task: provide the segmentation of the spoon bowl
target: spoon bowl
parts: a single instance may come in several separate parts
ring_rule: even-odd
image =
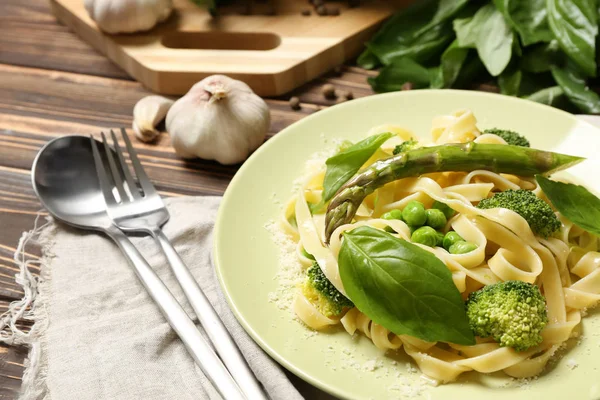
[[[54,217],[63,222],[81,228],[99,230],[103,231],[111,226],[111,221],[107,213],[105,201],[103,196],[95,167],[90,138],[85,136],[75,135],[70,135],[53,139],[42,148],[34,160],[32,170],[32,184],[35,192],[43,205]],[[98,146],[103,157],[105,157],[103,146]]]

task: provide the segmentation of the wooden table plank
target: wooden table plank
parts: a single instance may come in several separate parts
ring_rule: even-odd
[[[101,55],[70,32],[66,26],[59,25],[50,11],[49,2],[42,0],[2,0],[0,10],[0,63],[76,72],[94,75],[130,79],[126,73],[105,57]]]
[[[27,356],[27,349],[23,347],[0,345],[0,399],[17,399],[21,383],[21,377],[25,369],[23,365],[25,357]]]

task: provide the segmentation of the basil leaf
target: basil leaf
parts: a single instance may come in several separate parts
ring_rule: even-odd
[[[474,21],[474,16],[472,17],[454,19],[453,26],[459,46],[465,48],[475,48],[476,39],[478,34],[479,24]]]
[[[536,180],[545,194],[557,210],[577,226],[587,231],[596,235],[600,235],[600,199],[591,193],[584,187],[577,185],[553,181],[540,175],[536,175]]]
[[[547,87],[549,88],[542,89],[529,95],[523,98],[532,101],[562,109],[569,110],[572,106],[570,108],[570,104],[563,90],[560,86]]]
[[[326,164],[327,168],[326,173],[324,178],[323,203],[331,199],[341,186],[348,181],[375,152],[383,143],[394,135],[388,132],[369,137],[353,145],[347,149],[327,159]]]
[[[540,42],[550,42],[553,38],[547,19],[546,0],[494,0],[495,5],[501,12],[513,29],[517,31],[521,39],[523,46],[526,46]]]
[[[551,69],[552,74],[557,83],[561,87],[568,98],[576,107],[585,113],[592,114],[596,114],[600,113],[600,99],[599,95],[588,87],[585,80],[571,65],[564,68],[554,67],[554,65]]]
[[[562,60],[563,54],[560,50],[559,44],[555,39],[549,43],[540,44],[527,50],[520,61],[520,67],[522,70],[534,73],[541,73],[550,71],[552,65],[559,64]]]
[[[459,74],[454,83],[453,87],[462,88],[467,88],[472,87],[474,81],[485,81],[490,77],[485,67],[477,55],[475,51],[471,51],[467,58]]]
[[[409,58],[401,58],[382,68],[377,77],[369,77],[367,80],[375,92],[382,93],[380,92],[398,91],[402,89],[402,85],[407,82],[412,83],[414,89],[429,87],[432,74],[427,68],[422,66],[415,61]]]
[[[510,61],[512,54],[514,35],[501,13],[491,4],[481,8],[475,16],[473,20],[481,21],[475,44],[478,54],[486,68],[492,76],[497,76],[504,71]]]
[[[441,65],[435,72],[434,78],[432,79],[431,88],[447,88],[452,87],[458,76],[467,57],[469,50],[465,48],[460,47],[456,39],[444,52],[441,57]]]
[[[519,95],[522,79],[522,71],[515,68],[505,70],[499,77],[498,80],[498,84],[500,88],[501,93],[506,95],[515,96]]]
[[[593,0],[547,0],[548,19],[550,27],[564,52],[580,67],[587,76],[596,76],[595,43],[595,39],[598,33],[597,20],[598,16],[597,1]]]
[[[473,17],[464,19],[456,19],[453,24],[457,39],[460,47],[472,48],[476,48],[480,58],[486,68],[492,76],[498,76],[507,66],[510,61],[514,44],[514,34],[504,19],[502,15],[492,4],[488,4],[477,11]]]
[[[308,203],[309,210],[311,214],[312,215],[317,214],[321,214],[326,212],[326,207],[325,203],[322,199],[319,203]]]
[[[434,22],[439,22],[447,20],[454,16],[463,9],[465,5],[470,1],[468,0],[440,0],[438,6],[436,13],[433,19]]]
[[[381,60],[383,64],[389,64],[395,60],[401,58],[411,58],[419,62],[425,62],[437,56],[452,39],[453,33],[449,24],[445,23],[440,23],[435,25],[410,41],[405,43],[392,41],[388,39],[382,42],[371,42],[367,43],[367,48],[377,56]]]
[[[390,64],[393,60],[406,57],[411,58],[418,62],[424,62],[439,56],[440,52],[453,40],[453,33],[449,19],[464,7],[468,0],[423,0],[414,3],[413,5],[395,14],[388,21],[366,46],[383,64]]]
[[[379,66],[380,62],[378,58],[369,49],[365,49],[362,54],[358,57],[357,62],[357,64],[363,68],[368,69],[373,69]]]
[[[406,334],[430,342],[440,341],[468,345],[475,344],[475,340],[468,323],[464,304],[460,294],[453,282],[451,273],[443,263],[432,254],[413,244],[371,227],[364,226],[345,233],[338,259],[340,276],[347,294],[359,309],[374,321],[398,335]]]

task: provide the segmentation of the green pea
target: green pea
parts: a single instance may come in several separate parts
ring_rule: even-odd
[[[383,214],[381,218],[383,219],[390,220],[394,220],[392,219],[398,220],[402,220],[402,211],[397,209],[395,209]]]
[[[435,201],[432,206],[433,209],[436,209],[442,211],[447,219],[450,219],[455,213],[455,211],[446,204],[438,201]]]
[[[443,239],[443,247],[447,250],[449,251],[450,247],[455,243],[460,241],[464,241],[464,240],[459,234],[454,231],[447,232]]]
[[[440,232],[436,232],[436,246],[442,247],[441,246],[443,245],[443,240],[445,236],[444,233]]]
[[[452,254],[463,254],[468,253],[478,248],[479,247],[475,244],[471,242],[463,241],[458,241],[450,246],[449,251]]]
[[[302,249],[302,254],[306,257],[312,260],[315,260],[314,256],[306,251],[303,247]]]
[[[427,209],[426,212],[427,219],[425,224],[435,229],[440,229],[446,226],[447,220],[444,214],[441,210],[435,209]]]
[[[402,212],[402,216],[404,221],[408,224],[414,226],[420,226],[424,225],[427,219],[425,208],[423,204],[417,201],[410,201],[405,207]]]
[[[417,229],[412,233],[411,238],[411,242],[419,243],[431,247],[435,247],[437,240],[437,232],[432,228],[428,226],[424,226]]]

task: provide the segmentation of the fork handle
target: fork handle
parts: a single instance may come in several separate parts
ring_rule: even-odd
[[[198,365],[224,399],[230,400],[246,400],[233,378],[195,325],[175,298],[143,257],[127,237],[117,228],[113,226],[105,231],[115,242],[127,258],[141,282],[170,325],[180,338]]]
[[[261,386],[247,364],[231,336],[195,279],[162,230],[158,228],[151,230],[151,234],[159,244],[171,266],[175,276],[184,292],[200,322],[209,337],[217,352],[247,397],[253,400],[268,400]]]

